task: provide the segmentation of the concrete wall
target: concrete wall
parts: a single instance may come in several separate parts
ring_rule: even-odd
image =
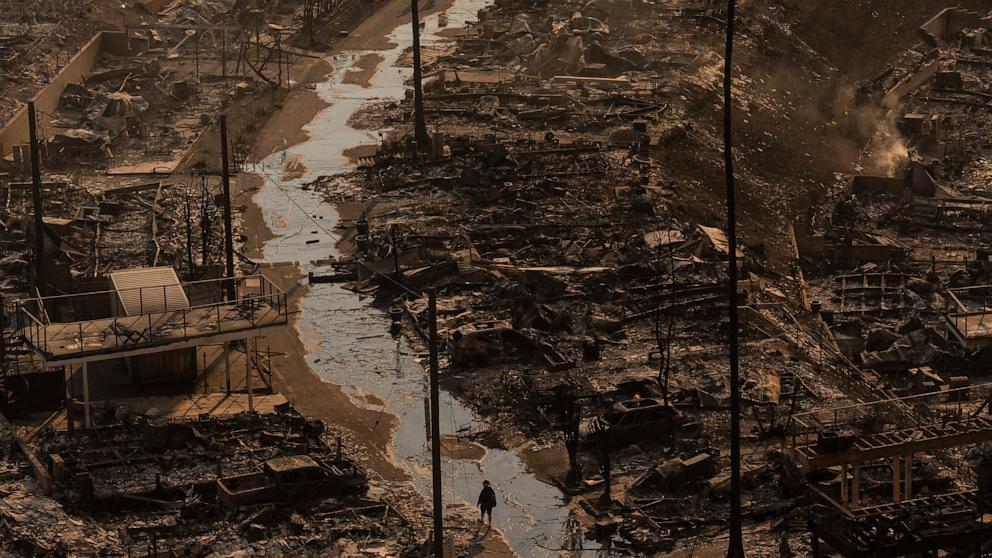
[[[944,10],[920,27],[920,31],[931,44],[937,45],[943,42],[954,42],[963,30],[984,27],[986,23],[978,13],[952,7]]]
[[[33,98],[38,114],[39,137],[51,137],[54,131],[49,126],[50,117],[44,113],[54,114],[62,94],[68,84],[83,82],[83,76],[92,71],[98,63],[103,52],[104,32],[98,32],[45,87],[40,90]],[[12,152],[13,146],[28,143],[29,137],[27,107],[23,106],[0,130],[0,157],[6,156]]]
[[[896,108],[904,97],[932,79],[936,74],[940,68],[940,60],[934,59],[906,77],[888,91],[882,100],[882,106],[888,109],[892,109]]]
[[[814,236],[809,226],[803,223],[796,223],[792,225],[791,230],[798,258],[808,258],[813,259],[821,257],[826,253],[827,245],[825,239],[821,236]]]

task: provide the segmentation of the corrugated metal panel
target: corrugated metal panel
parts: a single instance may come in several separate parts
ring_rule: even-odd
[[[189,308],[189,302],[174,269],[170,267],[155,267],[120,271],[111,273],[111,280],[117,293],[119,303],[127,316],[170,311]]]

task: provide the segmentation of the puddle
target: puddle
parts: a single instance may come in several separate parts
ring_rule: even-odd
[[[336,69],[326,82],[317,86],[317,92],[331,104],[308,127],[311,140],[265,158],[259,171],[266,177],[265,185],[255,198],[275,236],[264,248],[266,261],[315,261],[334,254],[333,240],[329,236],[338,217],[333,207],[311,192],[298,187],[322,175],[331,175],[351,169],[345,152],[356,146],[377,142],[379,133],[351,129],[347,123],[350,115],[369,101],[402,98],[405,92],[404,81],[413,70],[397,67],[395,62],[412,40],[409,24],[392,33],[390,40],[399,47],[378,53],[384,58],[366,88],[343,82],[347,73],[367,52],[346,52],[330,59]],[[423,495],[430,495],[430,458],[425,421],[426,378],[418,358],[404,340],[394,340],[387,334],[388,318],[354,294],[331,284],[314,285],[303,303],[304,307],[299,325],[311,367],[324,381],[343,386],[357,404],[400,417],[393,448],[394,457],[409,470],[414,482]],[[565,538],[570,516],[559,490],[536,479],[513,452],[489,449],[480,460],[443,460],[443,479],[446,507],[458,501],[473,507],[484,478],[493,482],[499,501],[493,521],[519,556],[557,556]],[[470,410],[442,391],[440,415],[442,435],[463,435],[478,422]],[[492,0],[458,0],[448,12],[450,28],[474,20],[479,9],[489,4]],[[427,17],[422,39],[426,47],[439,40],[437,16]],[[288,161],[296,161],[299,171],[283,176]]]

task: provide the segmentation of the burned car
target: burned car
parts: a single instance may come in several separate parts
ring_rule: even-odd
[[[640,398],[616,402],[611,410],[597,416],[583,419],[579,427],[579,438],[585,443],[593,443],[603,436],[609,436],[611,443],[617,446],[625,446],[636,442],[672,439],[675,429],[682,425],[683,420],[681,414],[674,407],[664,405],[660,400],[649,398]]]

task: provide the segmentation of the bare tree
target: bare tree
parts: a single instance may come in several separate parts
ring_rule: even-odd
[[[218,212],[218,207],[215,201],[215,197],[210,188],[206,176],[202,174],[200,185],[199,200],[200,220],[201,250],[201,267],[205,267],[209,264],[211,252],[211,247],[214,242],[214,238],[213,223],[215,222]]]
[[[195,266],[194,262],[193,247],[193,202],[191,188],[191,184],[187,183],[184,188],[182,194],[182,203],[181,207],[182,215],[185,225],[186,265],[188,274],[192,274]]]
[[[609,506],[612,501],[612,470],[611,455],[612,451],[611,434],[609,426],[598,422],[595,427],[594,437],[596,446],[599,451],[599,462],[600,470],[604,483],[604,491],[600,501]]]
[[[670,404],[670,394],[669,387],[672,364],[672,347],[674,338],[675,308],[676,270],[675,266],[674,249],[668,249],[669,263],[669,306],[667,312],[663,312],[662,306],[664,297],[660,294],[657,298],[657,303],[655,315],[655,336],[658,349],[659,369],[658,383],[662,391],[663,401],[666,406]],[[658,268],[659,288],[664,289],[661,280],[663,270],[661,249],[662,243],[659,237],[656,249],[656,259]],[[662,314],[666,314],[668,319],[666,328],[662,326]],[[671,231],[674,221],[670,219],[667,231]]]
[[[578,461],[578,450],[580,417],[575,386],[571,384],[564,384],[557,387],[554,391],[555,402],[554,404],[569,460],[569,469],[566,481],[570,485],[579,479],[580,471]]]

